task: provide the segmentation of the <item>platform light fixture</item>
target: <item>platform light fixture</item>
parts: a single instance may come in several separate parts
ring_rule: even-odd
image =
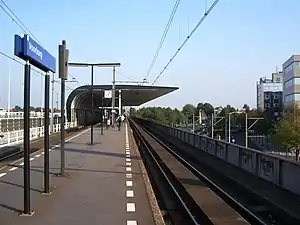
[[[93,90],[94,80],[94,67],[113,67],[113,75],[112,94],[112,107],[114,111],[115,99],[115,67],[120,67],[121,65],[121,63],[92,63],[74,62],[68,62],[68,66],[71,67],[91,67],[91,85],[90,89],[91,95],[91,108],[95,107],[94,106]],[[93,143],[93,122],[91,125],[91,146]],[[102,125],[103,127],[103,117],[101,120]],[[102,97],[103,99],[103,96]]]

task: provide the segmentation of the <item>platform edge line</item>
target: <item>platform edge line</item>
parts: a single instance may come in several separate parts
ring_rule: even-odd
[[[138,161],[142,174],[144,182],[146,189],[147,196],[150,204],[150,207],[152,211],[153,220],[155,224],[156,225],[166,225],[161,212],[153,189],[144,164],[141,158],[136,161]],[[140,153],[138,149],[137,145],[132,132],[128,132],[133,145],[134,150],[139,158],[140,157],[141,157]],[[128,124],[127,123],[129,129],[130,127],[129,122]]]

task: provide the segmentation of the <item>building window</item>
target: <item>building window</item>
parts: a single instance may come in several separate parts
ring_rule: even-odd
[[[265,95],[265,99],[269,99],[271,97],[269,95]]]
[[[274,107],[278,107],[278,103],[274,103]]]
[[[300,85],[300,77],[294,77],[293,79],[294,81],[295,86],[296,85]]]
[[[294,100],[296,101],[300,101],[300,94],[298,93],[296,94],[294,94]]]
[[[293,86],[294,80],[292,79],[289,80],[284,83],[285,88],[287,88],[291,86]]]
[[[270,104],[268,103],[266,103],[265,106],[266,108],[270,108]]]
[[[293,101],[293,95],[286,95],[285,98],[285,102]]]
[[[278,95],[276,93],[274,96],[274,99],[278,99]]]

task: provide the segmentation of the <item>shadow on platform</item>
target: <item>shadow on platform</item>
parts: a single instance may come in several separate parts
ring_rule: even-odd
[[[105,173],[109,173],[124,174],[127,172],[123,171],[125,172],[117,171],[101,170],[86,169],[80,168],[67,168],[69,167],[65,168],[67,171],[71,171],[88,172]],[[43,167],[39,166],[31,166],[31,170],[34,171],[39,172],[43,172]],[[50,169],[54,170],[58,170],[60,169],[59,167],[53,168],[55,167],[51,167]],[[143,174],[141,173],[136,173],[132,172],[132,174]],[[50,172],[50,174],[55,174],[57,173]]]
[[[21,188],[24,188],[24,186],[20,184],[13,183],[8,181],[0,180],[0,184],[4,184],[14,186]],[[32,191],[36,191],[35,192],[41,193],[44,191],[32,188],[29,189]]]
[[[107,152],[103,152],[90,150],[84,149],[65,148],[65,151],[68,152],[72,152],[86,154],[90,154],[104,156],[109,156],[113,157],[126,158],[126,154],[115,153]],[[140,159],[140,157],[134,156],[129,157],[132,159]],[[54,149],[52,150],[59,151],[60,151],[60,149]]]
[[[13,211],[18,213],[22,213],[23,210],[15,208],[11,206],[10,206],[0,203],[0,207]]]

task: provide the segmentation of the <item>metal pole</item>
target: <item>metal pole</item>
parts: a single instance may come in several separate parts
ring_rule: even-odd
[[[93,110],[94,106],[93,91],[93,83],[94,71],[94,67],[95,66],[91,65],[91,110],[92,108],[91,113],[93,116],[91,116],[92,120],[91,127],[91,132],[90,141],[91,143],[89,144],[93,145],[93,129],[94,117],[94,112]]]
[[[64,127],[65,123],[65,117],[64,113],[65,109],[65,79],[63,78],[61,78],[61,117],[60,126],[61,144],[61,168],[60,175],[63,176],[65,175],[65,131]]]
[[[24,69],[25,69],[24,78],[24,138],[23,142],[24,150],[24,170],[23,168],[24,176],[24,215],[29,215],[31,214],[30,209],[30,74],[31,70],[30,65],[27,60]]]
[[[210,137],[214,138],[214,113],[212,113],[211,126],[212,126],[211,131],[212,129],[211,134],[212,136]]]
[[[101,118],[102,116],[101,121],[101,135],[103,135],[103,128],[104,124],[103,124],[105,120],[104,119],[104,90],[102,90],[102,95],[101,110]]]
[[[50,126],[50,130],[51,134],[53,133],[54,119],[54,73],[52,73],[52,79],[51,83],[52,83],[51,100],[51,117]]]
[[[248,117],[246,112],[245,114],[245,146],[247,149],[248,145]]]
[[[8,72],[8,117],[10,117],[9,114],[10,116],[11,106],[11,78],[10,67],[9,65]]]
[[[231,115],[229,112],[228,122],[229,120],[228,133],[228,142],[231,143],[230,132],[231,134],[231,119],[230,115]]]
[[[121,90],[119,90],[119,115],[123,114],[122,113],[121,99]]]
[[[225,135],[225,140],[229,141],[227,140],[228,138],[228,133],[227,135],[228,130],[227,126],[228,126],[227,122],[228,116],[227,118],[228,112],[228,108],[226,108],[225,111],[225,132],[224,137]]]
[[[114,128],[115,118],[115,112],[114,114],[115,106],[115,66],[113,66],[113,74],[112,89],[112,125]]]
[[[193,134],[195,131],[195,116],[193,111]]]
[[[50,80],[50,76],[47,72],[45,78],[45,98],[44,102],[45,106],[43,107],[45,108],[44,115],[44,194],[50,194],[49,181],[49,102]]]

